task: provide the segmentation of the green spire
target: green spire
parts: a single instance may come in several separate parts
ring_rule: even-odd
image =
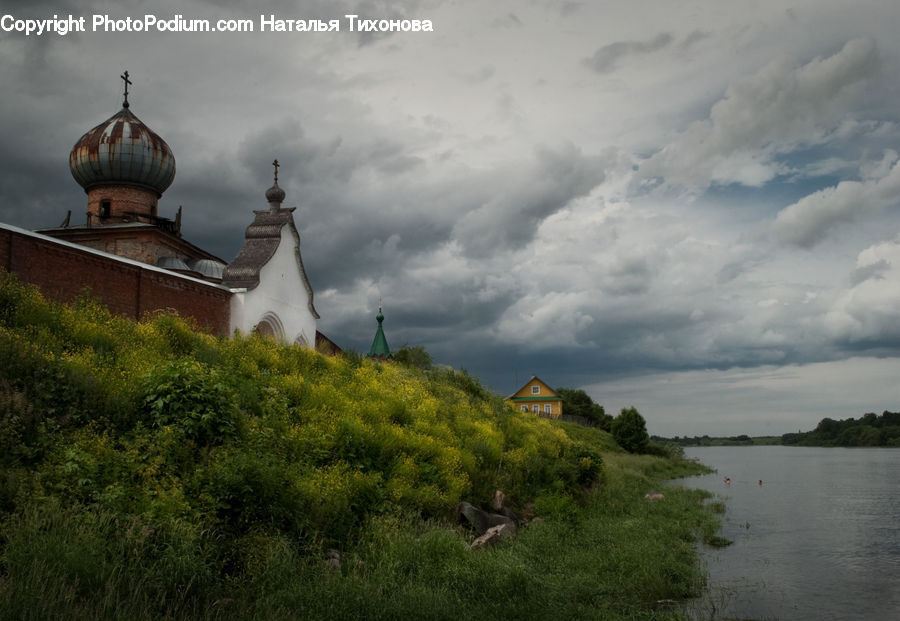
[[[382,328],[382,323],[384,319],[381,307],[379,307],[379,311],[376,317],[378,324],[375,336],[368,357],[382,359],[392,358],[388,344]]]

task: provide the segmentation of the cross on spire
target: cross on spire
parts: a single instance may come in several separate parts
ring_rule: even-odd
[[[273,162],[274,169],[274,180],[276,185],[277,185],[278,175],[278,169],[280,165],[277,159],[276,158]]]
[[[133,83],[129,80],[129,73],[127,70],[120,76],[124,83],[124,97],[123,108],[129,108],[128,95],[128,86]]]

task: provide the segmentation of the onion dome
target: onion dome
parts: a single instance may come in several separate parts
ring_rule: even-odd
[[[149,128],[132,113],[126,100],[122,108],[118,113],[89,131],[80,138],[70,153],[70,171],[77,182],[87,191],[98,185],[133,185],[153,190],[159,197],[171,184],[175,175],[175,160],[171,149],[163,139]]]
[[[266,191],[265,196],[270,205],[280,205],[284,201],[286,194],[284,190],[278,186],[277,181]]]
[[[273,161],[274,171],[274,185],[268,189],[265,194],[266,199],[272,211],[278,211],[282,202],[284,201],[286,194],[284,190],[278,186],[278,169],[280,165],[277,159]]]

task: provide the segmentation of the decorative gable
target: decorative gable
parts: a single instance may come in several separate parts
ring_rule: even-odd
[[[509,399],[528,398],[555,399],[561,399],[557,393],[546,383],[534,375],[526,384],[515,393],[510,395]]]
[[[264,266],[272,260],[284,240],[291,248],[285,248],[296,264],[297,273],[308,296],[308,309],[315,318],[319,316],[313,305],[313,292],[305,271],[300,252],[300,238],[295,225],[293,216],[294,208],[280,208],[276,211],[268,210],[254,211],[255,217],[254,221],[246,230],[244,244],[236,258],[224,269],[223,284],[232,288],[255,289],[260,283],[260,274]],[[288,231],[283,230],[288,226]]]
[[[530,380],[517,391],[505,399],[510,402],[518,409],[524,412],[529,412],[557,418],[562,414],[562,398],[545,382],[533,375]]]
[[[315,347],[316,321],[319,317],[313,303],[313,291],[306,274],[300,252],[300,237],[294,222],[294,208],[281,208],[286,193],[277,185],[277,160],[273,163],[276,168],[275,184],[265,193],[270,209],[255,211],[254,222],[246,229],[245,242],[236,258],[224,269],[222,283],[233,291],[231,306],[231,329],[248,333],[253,330],[281,341]]]

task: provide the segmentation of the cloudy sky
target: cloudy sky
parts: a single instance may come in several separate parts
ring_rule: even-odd
[[[646,417],[651,434],[776,434],[813,428],[822,417],[842,418],[900,407],[900,37],[900,5],[892,0],[623,1],[459,0],[262,0],[255,8],[230,0],[162,0],[151,11],[160,19],[252,19],[255,33],[90,32],[92,14],[141,18],[146,2],[31,1],[2,5],[15,18],[85,17],[88,32],[65,35],[0,32],[0,221],[28,228],[58,226],[69,209],[81,215],[87,199],[67,170],[69,150],[82,134],[120,109],[123,70],[132,75],[131,110],[170,144],[177,161],[176,179],[159,204],[169,217],[182,204],[184,237],[230,261],[239,249],[253,209],[264,208],[274,157],[281,161],[280,182],[296,212],[305,262],[322,319],[318,328],[344,347],[368,351],[381,298],[390,346],[424,345],[437,362],[465,368],[499,393],[508,394],[535,374],[554,386],[582,387],[612,413],[632,404]],[[435,32],[351,33],[345,13],[371,19],[429,19]],[[259,32],[260,14],[285,19],[341,19],[340,33]]]

